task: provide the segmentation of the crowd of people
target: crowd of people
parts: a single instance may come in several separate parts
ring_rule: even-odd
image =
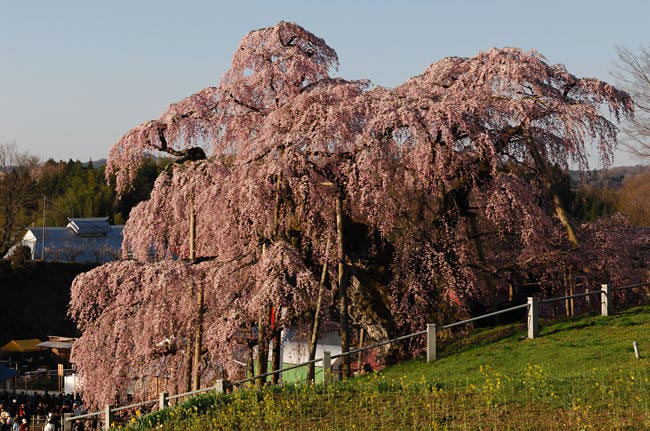
[[[66,413],[70,413],[74,416],[86,413],[81,398],[63,394],[52,395],[47,392],[42,394],[16,394],[9,396],[0,396],[0,431],[59,431],[63,429],[63,418]],[[89,421],[76,420],[71,426],[72,431],[88,431],[95,430],[97,426],[96,421],[88,420]]]

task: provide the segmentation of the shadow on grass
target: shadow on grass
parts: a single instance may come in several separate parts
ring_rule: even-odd
[[[485,346],[496,342],[514,338],[518,339],[525,335],[526,327],[524,323],[517,323],[504,326],[477,329],[475,328],[468,328],[458,332],[452,333],[441,331],[437,347],[438,352],[440,356],[450,356]]]
[[[644,306],[636,306],[618,310],[613,316],[605,317],[598,314],[592,314],[590,315],[584,314],[577,316],[558,319],[546,319],[541,322],[542,336],[556,334],[568,330],[585,328],[599,326],[633,326],[646,324],[647,320],[644,315],[650,315],[650,307]]]

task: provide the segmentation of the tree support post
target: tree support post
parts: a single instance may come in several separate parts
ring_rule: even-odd
[[[331,368],[331,352],[329,351],[324,351],[323,354],[323,364],[322,362],[323,370],[323,385],[326,386],[330,384],[332,379]]]
[[[639,349],[637,341],[633,341],[633,347],[635,355],[635,357],[638,361],[641,358],[640,355]]]
[[[110,431],[113,420],[112,406],[110,405],[106,405],[104,409],[104,420],[103,429],[106,431]]]
[[[610,316],[614,314],[613,300],[612,293],[612,288],[607,284],[601,284],[601,316]]]
[[[165,392],[161,392],[159,395],[159,410],[161,410],[165,409],[168,405],[168,399],[169,393]]]
[[[338,278],[339,307],[340,313],[340,325],[341,349],[344,354],[349,352],[350,341],[349,314],[349,301],[347,285],[347,275],[345,275],[344,223],[343,204],[343,200],[342,193],[338,190],[336,198],[336,215],[337,237]],[[342,374],[341,379],[346,379],[351,376],[350,361],[350,356],[346,355],[342,357]]]
[[[528,338],[531,339],[535,338],[539,336],[539,314],[540,302],[537,298],[531,297],[527,297],[528,309],[527,323],[528,329]]]
[[[62,421],[63,431],[71,431],[73,423],[70,419],[73,415],[73,413],[65,413],[64,412]]]
[[[427,324],[427,363],[430,363],[436,360],[437,356],[436,351],[436,324]]]

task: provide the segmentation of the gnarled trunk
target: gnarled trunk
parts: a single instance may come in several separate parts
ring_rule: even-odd
[[[527,145],[531,156],[541,176],[542,181],[547,191],[551,194],[556,214],[561,223],[565,229],[567,236],[567,238],[574,248],[579,247],[579,242],[575,230],[563,205],[552,176],[548,166],[535,146],[530,136],[526,135]]]
[[[267,328],[267,324],[270,312],[270,306],[266,305],[260,315],[258,321],[258,338],[256,362],[256,375],[261,375],[267,373],[268,367],[268,351]],[[257,388],[262,388],[266,382],[266,377],[259,377],[255,379],[255,384]]]

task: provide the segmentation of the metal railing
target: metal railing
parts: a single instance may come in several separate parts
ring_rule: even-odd
[[[606,316],[612,315],[614,311],[613,302],[613,292],[650,286],[650,282],[618,287],[611,287],[606,284],[601,285],[601,289],[566,296],[542,299],[529,297],[526,303],[456,322],[440,326],[440,329],[448,329],[525,308],[529,309],[527,315],[528,338],[536,338],[539,333],[539,305],[544,304],[594,295],[601,295],[601,315]],[[436,337],[436,326],[429,324],[426,329],[345,352],[333,355],[325,351],[323,357],[240,380],[231,382],[232,385],[237,386],[247,383],[323,361],[323,383],[328,384],[331,380],[331,360],[360,353],[372,349],[427,334],[427,362],[433,362],[436,357],[435,347]],[[168,401],[214,391],[219,392],[225,392],[225,385],[223,380],[218,380],[216,385],[192,391],[171,395],[162,392],[158,399],[147,400],[142,402],[116,407],[108,405],[101,411],[65,418],[68,421],[104,415],[104,429],[108,430],[112,421],[112,414],[117,412],[136,408],[157,403],[161,409],[167,406]]]

